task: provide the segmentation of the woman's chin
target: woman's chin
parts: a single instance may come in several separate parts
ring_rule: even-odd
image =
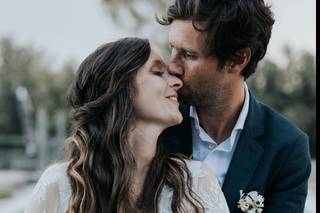
[[[172,118],[170,122],[170,125],[168,126],[172,126],[177,125],[181,123],[183,119],[182,114],[180,112],[176,113],[173,117],[172,115]]]

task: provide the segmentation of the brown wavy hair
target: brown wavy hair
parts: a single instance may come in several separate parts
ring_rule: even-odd
[[[271,35],[273,25],[275,21],[270,7],[262,0],[180,0],[175,0],[167,9],[166,14],[162,17],[157,17],[158,24],[169,25],[175,20],[190,20],[196,30],[206,33],[206,41],[208,54],[219,58],[219,67],[222,69],[227,62],[232,62],[239,63],[241,57],[240,50],[247,47],[251,49],[251,58],[247,66],[243,69],[242,74],[246,79],[254,73],[258,63],[265,55]]]
[[[171,212],[187,212],[184,199],[189,202],[196,212],[203,211],[203,207],[198,197],[192,190],[192,178],[182,155],[169,155],[158,140],[156,154],[151,163],[145,179],[147,182],[135,203],[131,197],[130,192],[136,167],[135,157],[128,141],[128,132],[134,127],[135,121],[134,109],[132,104],[135,91],[134,79],[138,71],[148,60],[151,50],[149,40],[136,38],[124,38],[117,41],[105,44],[97,49],[84,60],[77,71],[76,77],[69,89],[68,100],[72,108],[73,128],[72,134],[67,140],[67,150],[66,159],[69,163],[67,171],[71,186],[72,192],[67,212],[73,213],[102,212],[158,212],[158,205],[161,192],[165,184],[173,190],[173,198],[171,204]]]

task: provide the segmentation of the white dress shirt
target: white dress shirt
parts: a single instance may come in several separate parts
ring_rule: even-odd
[[[207,163],[213,170],[219,182],[220,186],[222,186],[232,158],[239,138],[240,134],[242,130],[248,113],[249,107],[249,94],[248,89],[246,83],[244,83],[245,93],[245,100],[242,109],[235,125],[231,133],[230,137],[218,145],[205,131],[200,125],[198,116],[195,107],[190,106],[190,112],[192,131],[193,155],[193,159]]]

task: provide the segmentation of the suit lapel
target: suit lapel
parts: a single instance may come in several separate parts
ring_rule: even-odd
[[[189,113],[190,107],[186,105],[181,104],[180,109],[181,112],[183,116],[183,121],[181,125],[184,127],[181,129],[180,135],[183,135],[183,139],[181,145],[182,146],[183,154],[187,156],[187,157],[191,157],[192,155],[192,136],[191,125],[191,121],[189,115]]]
[[[256,137],[263,135],[263,129],[264,117],[260,109],[259,103],[255,99],[250,92],[250,102],[248,115],[243,129],[241,134],[233,157],[231,162],[227,173],[225,179],[222,189],[224,193],[229,207],[231,212],[236,208],[236,204],[240,197],[240,189],[245,191],[246,187],[252,176],[259,162],[261,156],[264,150],[262,146],[256,142]]]

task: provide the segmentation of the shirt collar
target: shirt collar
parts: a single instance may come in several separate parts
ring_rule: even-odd
[[[226,139],[228,140],[218,145],[217,149],[221,149],[223,151],[231,151],[231,150],[235,143],[236,133],[243,129],[246,118],[248,114],[249,108],[249,97],[250,99],[248,88],[246,83],[244,81],[245,98],[243,106],[236,123],[232,131],[230,138]],[[202,128],[200,125],[199,120],[196,109],[194,106],[190,106],[190,110],[189,115],[194,121],[194,126],[196,129],[200,137],[203,141],[211,142],[215,143],[206,133]]]
[[[246,83],[244,83],[245,93],[245,98],[243,106],[236,123],[233,129],[234,130],[242,130],[244,126],[245,121],[248,114],[249,108],[249,100],[250,98],[248,88]]]
[[[196,109],[194,106],[190,106],[190,109],[189,116],[194,119],[198,127],[199,123],[199,119],[197,114]]]

